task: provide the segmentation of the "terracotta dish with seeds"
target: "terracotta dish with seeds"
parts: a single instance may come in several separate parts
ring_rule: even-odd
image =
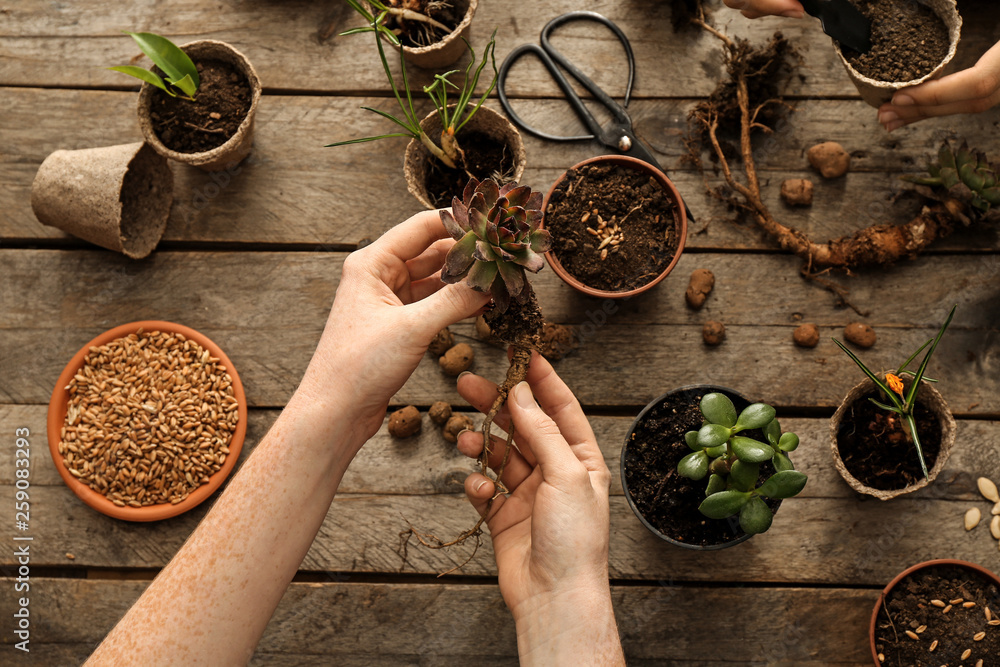
[[[172,517],[198,505],[216,490],[234,468],[246,433],[247,411],[243,387],[228,357],[210,339],[184,326],[160,321],[125,324],[96,337],[76,354],[60,376],[50,402],[47,423],[50,452],[62,479],[90,507],[115,518],[136,521],[151,521]]]

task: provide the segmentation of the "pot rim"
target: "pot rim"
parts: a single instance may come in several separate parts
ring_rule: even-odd
[[[245,439],[247,427],[247,401],[243,385],[231,360],[221,348],[205,335],[184,325],[160,320],[144,320],[116,326],[96,336],[76,352],[59,376],[49,402],[46,421],[49,451],[56,469],[63,481],[78,498],[91,508],[113,518],[137,522],[149,522],[174,517],[198,506],[215,492],[235,469]],[[182,334],[205,348],[225,366],[231,377],[234,396],[237,401],[239,418],[228,447],[230,451],[220,470],[209,477],[209,482],[199,486],[189,494],[188,498],[176,504],[162,503],[140,507],[120,507],[70,474],[58,449],[62,427],[65,422],[69,398],[66,388],[69,382],[82,366],[89,347],[102,345],[135,332],[140,328],[146,331],[159,331]]]
[[[870,646],[875,667],[882,667],[882,663],[878,659],[878,653],[875,643],[875,632],[878,613],[882,607],[887,596],[904,578],[917,571],[931,567],[944,566],[956,566],[972,570],[1000,587],[1000,577],[984,567],[972,562],[956,559],[933,559],[910,566],[894,577],[884,588],[874,606],[869,625],[869,636]]]
[[[159,153],[172,160],[197,166],[214,162],[239,146],[251,130],[255,114],[262,92],[262,85],[254,67],[248,58],[229,43],[217,40],[205,39],[189,42],[178,47],[183,50],[204,45],[209,45],[221,47],[230,52],[239,63],[239,68],[246,77],[251,89],[251,104],[243,119],[231,137],[223,144],[207,151],[184,153],[169,148],[164,144],[152,129],[151,120],[146,123],[139,121],[147,142]],[[148,119],[154,88],[148,83],[144,82],[139,90],[138,113],[140,117]]]
[[[865,377],[862,381],[853,386],[845,395],[830,421],[830,435],[831,451],[835,467],[846,483],[857,492],[875,497],[885,501],[926,487],[938,477],[949,459],[955,440],[956,423],[946,401],[932,384],[922,379],[921,395],[926,396],[929,391],[932,401],[923,403],[937,415],[942,440],[941,450],[935,463],[928,472],[929,476],[901,489],[884,490],[876,489],[861,482],[848,471],[840,455],[837,434],[848,408],[860,399],[863,395],[876,386],[870,378]],[[913,381],[907,376],[903,378],[904,383]],[[856,393],[858,397],[852,400],[851,396]]]
[[[733,540],[727,542],[708,545],[699,545],[683,542],[667,536],[654,526],[644,517],[636,506],[629,490],[625,474],[625,457],[629,441],[636,428],[644,419],[648,412],[670,396],[681,392],[708,389],[740,398],[750,404],[750,400],[740,392],[725,386],[713,384],[699,384],[695,383],[678,387],[668,391],[649,402],[636,417],[626,434],[619,458],[619,472],[624,493],[628,505],[632,512],[651,533],[663,541],[682,548],[699,551],[713,551],[725,549],[749,540],[754,534],[745,534]]]
[[[543,216],[541,227],[545,227],[545,216],[551,198],[556,188],[566,177],[568,172],[595,163],[610,163],[633,169],[650,173],[670,195],[675,205],[674,221],[679,237],[678,246],[672,260],[658,276],[648,283],[632,290],[620,291],[608,291],[590,287],[568,272],[551,250],[544,253],[547,261],[553,270],[566,284],[591,297],[617,299],[626,299],[650,290],[664,280],[677,264],[685,248],[687,232],[687,216],[683,200],[675,185],[662,170],[649,163],[630,156],[618,155],[602,155],[583,160],[562,173],[548,190],[542,205]]]

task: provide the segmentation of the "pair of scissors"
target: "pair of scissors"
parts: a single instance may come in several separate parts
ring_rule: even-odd
[[[620,154],[640,159],[663,171],[656,159],[634,134],[632,121],[626,109],[633,87],[635,68],[634,56],[629,40],[621,29],[609,19],[598,13],[590,11],[574,11],[559,16],[548,22],[541,31],[540,44],[524,44],[512,50],[502,63],[498,73],[497,89],[501,104],[511,120],[525,131],[540,138],[555,141],[566,141],[597,140],[606,147]],[[510,67],[528,52],[536,55],[559,86],[568,102],[590,133],[572,136],[558,136],[537,129],[529,125],[515,113],[506,94],[506,80]],[[558,27],[575,20],[590,20],[598,22],[609,28],[623,45],[628,60],[628,74],[623,104],[618,103],[552,46],[550,39],[551,32]],[[612,121],[603,128],[575,91],[558,67],[561,67],[575,79],[611,113]],[[688,208],[688,220],[692,219]]]

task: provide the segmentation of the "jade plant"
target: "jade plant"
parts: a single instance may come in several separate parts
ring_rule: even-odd
[[[384,25],[386,9],[373,17],[357,0],[348,0],[349,4],[369,20],[369,26],[346,31],[344,35],[368,32],[374,33],[379,57],[390,86],[402,112],[402,117],[367,106],[361,107],[387,119],[401,127],[403,131],[332,143],[326,147],[332,147],[373,141],[391,137],[410,137],[421,142],[436,159],[451,169],[464,169],[464,153],[459,145],[457,134],[478,111],[496,85],[497,71],[495,60],[495,29],[484,51],[482,59],[477,66],[475,52],[469,44],[470,59],[461,87],[449,79],[460,70],[454,70],[434,76],[434,82],[422,88],[434,105],[440,119],[442,128],[439,144],[421,128],[409,87],[405,62],[400,49],[401,94],[388,64],[382,38],[397,47],[401,44],[395,34]],[[493,77],[487,90],[471,105],[473,95],[488,60],[492,65]],[[453,99],[449,103],[449,90],[453,91]]]
[[[692,452],[681,459],[677,469],[679,474],[694,480],[707,478],[706,497],[699,507],[701,514],[713,519],[724,519],[738,514],[740,527],[749,535],[764,532],[771,526],[773,514],[764,499],[783,499],[797,495],[807,483],[807,475],[795,470],[787,454],[798,447],[799,437],[791,432],[782,432],[773,407],[762,403],[751,404],[738,414],[732,401],[722,393],[709,393],[702,397],[700,407],[704,420],[700,430],[685,433],[685,441]],[[775,472],[758,486],[761,464],[771,462]],[[762,429],[766,443],[740,434],[753,429]]]
[[[905,435],[914,445],[924,477],[929,479],[929,473],[926,465],[914,415],[917,396],[923,380],[933,383],[938,381],[925,376],[926,368],[940,340],[953,318],[957,306],[955,304],[934,338],[928,340],[906,359],[896,371],[885,373],[885,381],[872,371],[849,349],[838,340],[832,339],[858,366],[880,391],[883,400],[869,399],[873,404],[882,409],[900,415]],[[906,368],[928,345],[930,346],[923,358],[916,373]],[[901,376],[909,375],[914,379],[907,390]]]
[[[152,71],[136,66],[118,66],[108,68],[137,78],[162,90],[172,97],[181,97],[195,102],[195,95],[200,85],[200,78],[196,67],[188,55],[167,38],[153,33],[132,33],[126,31],[133,39],[139,47],[164,74],[162,78]]]
[[[921,193],[946,204],[950,212],[968,225],[974,220],[1000,221],[1000,184],[997,176],[998,166],[992,165],[982,152],[969,149],[966,141],[956,150],[946,141],[940,149],[937,162],[927,165],[928,176],[919,177],[904,177],[909,181],[917,184]],[[971,215],[966,215],[967,210]]]
[[[537,273],[545,265],[541,253],[548,251],[551,244],[550,232],[540,228],[542,195],[516,183],[502,185],[489,178],[481,182],[474,178],[465,186],[462,199],[454,197],[451,211],[444,209],[439,212],[446,229],[457,242],[448,252],[441,276],[445,283],[454,283],[464,279],[469,286],[478,291],[491,293],[498,312],[506,311],[512,298],[522,304],[527,302],[531,290],[525,275],[525,269]]]

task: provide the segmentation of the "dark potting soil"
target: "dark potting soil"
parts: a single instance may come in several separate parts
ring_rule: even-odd
[[[209,59],[195,63],[200,77],[200,85],[193,102],[181,97],[172,97],[161,91],[155,91],[150,111],[154,131],[166,147],[181,153],[195,153],[207,151],[222,145],[234,135],[249,111],[252,99],[252,93],[249,81],[236,67],[224,61]],[[155,73],[162,74],[159,70],[154,68]]]
[[[552,252],[567,271],[585,285],[601,290],[619,292],[638,288],[652,281],[670,264],[678,248],[679,237],[675,222],[676,208],[672,200],[654,179],[645,173],[615,165],[587,165],[579,170],[570,170],[551,196],[545,214],[544,224],[553,236]],[[599,249],[601,238],[596,235],[601,219],[609,226],[619,225],[623,239],[619,244]],[[601,252],[609,250],[603,260]]]
[[[494,336],[498,338],[507,345],[521,344],[527,347],[533,347],[533,342],[542,335],[544,322],[535,294],[529,282],[524,289],[528,290],[528,299],[522,305],[512,298],[506,310],[502,312],[495,308],[486,312],[484,318]]]
[[[928,74],[946,57],[950,46],[947,26],[930,8],[912,0],[852,0],[862,13],[872,21],[871,50],[864,54],[859,54],[842,45],[845,58],[859,73],[877,81],[904,82],[920,78]]]
[[[879,490],[893,490],[907,487],[924,478],[915,447],[908,439],[899,416],[878,408],[867,399],[872,398],[884,402],[877,392],[872,392],[854,403],[845,413],[837,435],[839,452],[846,468],[855,478],[866,485]],[[931,469],[937,460],[941,446],[941,432],[937,416],[918,400],[914,414],[927,469]]]
[[[449,30],[443,31],[425,22],[410,20],[401,21],[392,16],[387,25],[393,31],[399,31],[398,38],[403,46],[417,48],[432,45],[454,31],[468,10],[468,0],[459,0],[452,2],[437,2],[430,0],[389,0],[383,4],[392,7],[409,9],[429,17],[446,26]]]
[[[700,401],[705,392],[693,389],[675,393],[647,412],[626,443],[623,463],[627,488],[636,507],[647,521],[668,537],[684,543],[702,546],[722,544],[746,535],[739,525],[738,516],[716,521],[706,517],[697,509],[705,497],[707,478],[697,481],[678,475],[676,468],[681,458],[691,452],[684,440],[685,432],[699,429],[704,421],[699,408]],[[775,471],[769,462],[761,465],[758,486]],[[742,434],[760,441],[765,441],[761,430],[751,430]],[[730,396],[739,412],[749,404],[738,397]],[[781,501],[764,499],[773,512]]]
[[[427,159],[427,168],[425,183],[430,200],[438,207],[451,207],[453,197],[461,197],[469,178],[466,170],[478,179],[483,180],[491,177],[501,183],[507,182],[514,171],[514,161],[505,144],[484,133],[460,131],[458,135],[459,145],[464,152],[465,160],[465,169],[452,169],[431,158]]]
[[[1000,617],[1000,591],[996,585],[970,570],[955,566],[934,566],[917,571],[900,581],[888,595],[877,617],[875,627],[875,643],[877,651],[885,656],[884,666],[933,667],[964,664],[970,667],[981,663],[984,667],[1000,665],[1000,625],[989,626],[984,610],[989,607],[993,619]],[[930,602],[937,599],[947,604],[960,597],[963,603],[953,603],[948,611]],[[916,634],[921,625],[926,627],[915,640],[905,634],[908,630]],[[978,642],[972,639],[982,631],[986,636]],[[965,650],[972,650],[968,658],[961,657]],[[935,640],[937,645],[932,653],[928,650]],[[971,608],[964,607],[964,602],[975,602]]]

